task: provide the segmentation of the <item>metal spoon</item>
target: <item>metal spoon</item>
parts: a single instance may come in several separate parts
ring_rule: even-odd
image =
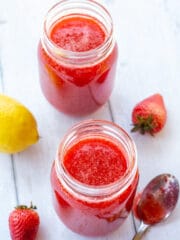
[[[137,217],[141,220],[141,223],[137,233],[134,237],[133,240],[140,240],[144,234],[149,228],[149,227],[166,219],[171,213],[174,209],[178,200],[179,192],[179,185],[178,181],[173,175],[169,174],[161,174],[151,180],[148,184],[143,191],[137,204],[135,208]]]

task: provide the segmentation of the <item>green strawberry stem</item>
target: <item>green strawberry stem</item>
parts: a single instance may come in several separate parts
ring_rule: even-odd
[[[31,203],[33,202],[31,202],[29,207],[26,205],[19,205],[14,208],[17,209],[22,209],[20,210],[24,209],[28,210],[26,209],[32,210],[33,209],[34,210],[38,208],[36,206]]]
[[[133,124],[134,127],[131,129],[131,133],[132,132],[140,131],[141,134],[145,134],[146,132],[151,134],[152,136],[153,134],[153,130],[155,126],[154,122],[153,121],[153,116],[151,115],[146,118],[143,117],[139,115],[137,117],[137,123]]]

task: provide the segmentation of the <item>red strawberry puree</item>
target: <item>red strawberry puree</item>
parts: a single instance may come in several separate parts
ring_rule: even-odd
[[[134,196],[138,180],[138,173],[136,173],[130,183],[124,186],[124,190],[118,189],[115,193],[111,193],[112,190],[108,190],[107,196],[98,196],[93,197],[88,195],[88,193],[84,194],[73,191],[71,191],[58,174],[57,166],[53,165],[51,175],[51,182],[53,190],[55,208],[58,215],[63,222],[72,230],[80,234],[91,236],[103,235],[116,229],[124,220],[128,215],[128,214],[131,209]],[[68,175],[77,183],[90,188],[97,188],[106,187],[116,183],[120,180],[124,178],[124,176],[127,172],[129,162],[127,154],[121,144],[117,144],[115,140],[104,137],[88,137],[75,142],[65,151],[63,160],[61,159],[63,167]]]
[[[93,49],[97,47],[103,43],[105,39],[105,33],[101,27],[97,24],[97,22],[92,19],[85,18],[79,17],[72,17],[70,18],[66,18],[57,23],[52,29],[50,36],[51,40],[55,43],[60,47],[64,49],[76,52],[82,52],[87,51]]]
[[[127,169],[127,164],[125,158],[120,150],[116,145],[111,142],[104,139],[86,139],[79,142],[70,149],[66,154],[64,161],[64,165],[68,172],[76,179],[81,182],[89,185],[93,185],[98,186],[107,184],[112,183],[122,177]]]
[[[91,49],[95,51],[107,41],[107,34],[104,28],[100,22],[94,18],[83,16],[69,16],[58,21],[51,27],[48,38],[56,48],[65,50],[67,52],[62,55],[60,60],[56,55],[54,58],[55,51],[50,53],[47,48],[44,48],[45,44],[39,43],[39,62],[40,82],[44,94],[51,104],[55,106],[58,110],[69,114],[80,115],[89,113],[94,111],[108,100],[112,90],[117,54],[117,48],[115,43],[107,53],[103,53],[102,57],[99,57],[100,55],[97,50],[93,60],[90,53]],[[86,57],[83,61],[84,63],[80,62],[81,54],[86,53]],[[79,53],[78,59],[72,60],[73,53]],[[69,60],[62,58],[69,56]]]

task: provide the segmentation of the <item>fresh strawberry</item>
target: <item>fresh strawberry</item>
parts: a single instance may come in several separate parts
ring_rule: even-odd
[[[35,240],[38,230],[40,222],[38,213],[35,211],[36,207],[31,204],[30,207],[28,207],[24,205],[17,206],[11,213],[9,217],[9,226],[11,238],[13,240]]]
[[[160,94],[157,93],[143,100],[137,104],[134,108],[132,112],[132,121],[134,125],[133,130],[132,128],[131,132],[140,131],[140,133],[145,134],[146,132],[151,134],[152,135],[155,133],[159,132],[164,126],[166,122],[167,116],[166,108],[164,103],[163,98]]]

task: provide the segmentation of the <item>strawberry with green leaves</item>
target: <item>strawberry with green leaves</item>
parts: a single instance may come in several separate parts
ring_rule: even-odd
[[[13,240],[35,240],[38,230],[40,222],[39,216],[37,212],[35,211],[36,207],[31,204],[30,207],[28,207],[24,205],[17,206],[10,214],[9,219],[9,226],[11,238]]]
[[[133,108],[132,115],[132,121],[134,126],[131,132],[140,131],[141,134],[149,133],[152,135],[159,132],[164,126],[166,122],[167,117],[167,113],[163,98],[160,94],[157,93],[145,99],[140,102]]]

